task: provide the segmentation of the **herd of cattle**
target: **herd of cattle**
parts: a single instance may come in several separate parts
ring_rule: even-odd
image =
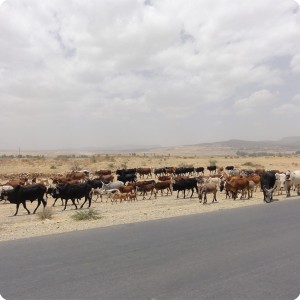
[[[17,205],[15,215],[17,214],[21,203],[29,215],[30,213],[26,206],[26,201],[38,201],[34,214],[41,204],[46,208],[48,195],[52,196],[54,200],[53,207],[60,198],[65,211],[69,199],[76,208],[79,201],[84,198],[81,209],[87,201],[90,208],[92,199],[95,195],[102,201],[105,194],[107,199],[111,199],[112,203],[126,201],[136,201],[138,196],[142,196],[143,201],[147,195],[156,197],[159,192],[161,196],[171,194],[176,190],[178,199],[181,192],[183,198],[192,197],[196,193],[200,202],[207,203],[207,194],[213,194],[213,202],[217,202],[217,192],[224,192],[227,197],[235,199],[240,198],[251,198],[257,189],[263,192],[263,200],[268,203],[272,201],[274,190],[281,194],[285,192],[288,198],[293,190],[300,196],[300,171],[293,171],[279,172],[279,170],[266,170],[262,169],[250,170],[240,170],[230,166],[218,168],[214,166],[207,166],[208,174],[204,175],[205,167],[169,167],[152,169],[146,168],[119,169],[114,172],[110,170],[100,170],[91,175],[87,170],[71,172],[65,175],[58,175],[45,178],[37,178],[28,174],[15,178],[11,178],[0,186],[0,201],[4,200]]]

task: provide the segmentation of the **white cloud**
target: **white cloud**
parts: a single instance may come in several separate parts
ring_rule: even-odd
[[[278,115],[282,115],[287,116],[296,115],[300,114],[300,105],[296,105],[289,103],[285,103],[287,104],[283,104],[278,107],[272,109],[272,113]]]
[[[201,127],[212,119],[212,114],[221,119],[224,130],[230,127],[228,123],[232,107],[240,114],[250,114],[275,103],[281,106],[283,99],[292,99],[286,87],[287,80],[297,82],[300,69],[299,57],[300,49],[299,33],[300,27],[300,10],[293,0],[245,0],[241,1],[209,0],[198,1],[168,0],[146,2],[141,0],[107,1],[88,0],[84,1],[12,1],[4,2],[0,9],[0,36],[2,43],[0,51],[0,102],[5,118],[0,119],[1,128],[7,126],[7,120],[17,119],[10,129],[17,135],[23,118],[32,119],[33,111],[37,120],[47,120],[38,125],[40,131],[49,131],[50,120],[56,124],[61,124],[66,117],[70,128],[77,127],[76,121],[83,113],[87,117],[84,127],[78,127],[78,132],[88,140],[86,132],[93,136],[97,128],[101,128],[110,120],[110,129],[121,141],[122,135],[117,133],[121,120],[131,125],[149,134],[155,130],[159,133],[149,143],[165,143],[164,132],[168,132],[169,143],[180,143],[180,137],[188,143],[185,131],[176,130],[176,134],[170,134],[177,122]],[[34,120],[28,121],[28,133],[37,127]],[[289,61],[283,66],[276,62],[283,57]],[[212,133],[216,140],[225,135],[216,131]],[[62,130],[60,141],[64,142],[66,133]],[[293,94],[300,94],[299,88],[295,85]],[[8,137],[6,148],[14,143]],[[145,125],[146,120],[153,123],[151,128]],[[111,142],[108,134],[105,144]],[[190,136],[190,143],[194,143],[194,138]],[[141,123],[140,116],[145,122]]]
[[[300,73],[300,54],[298,54],[294,56],[291,61],[291,67],[294,72],[299,73]]]
[[[268,107],[275,101],[276,97],[270,91],[266,90],[261,90],[255,92],[249,96],[249,97],[238,100],[235,102],[234,107],[237,111],[238,114],[247,114],[256,113],[265,107]]]

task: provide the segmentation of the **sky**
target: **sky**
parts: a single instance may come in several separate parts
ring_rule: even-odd
[[[49,1],[31,0],[0,0],[0,103],[1,107],[0,126],[1,138],[0,149],[46,150],[91,147],[114,147],[120,145],[157,145],[164,146],[187,145],[235,139],[252,140],[275,140],[288,136],[300,136],[300,6],[293,0],[122,0],[53,0]]]

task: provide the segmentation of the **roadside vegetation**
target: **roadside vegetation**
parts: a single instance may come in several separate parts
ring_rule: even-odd
[[[71,218],[76,221],[94,220],[100,219],[102,218],[99,213],[99,212],[92,208],[91,208],[86,211],[77,211],[75,214],[71,215]]]

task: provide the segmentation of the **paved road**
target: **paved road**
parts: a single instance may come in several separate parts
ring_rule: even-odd
[[[295,299],[300,293],[300,199],[263,205],[177,218],[62,234],[0,243],[0,294],[6,299],[185,299]]]

